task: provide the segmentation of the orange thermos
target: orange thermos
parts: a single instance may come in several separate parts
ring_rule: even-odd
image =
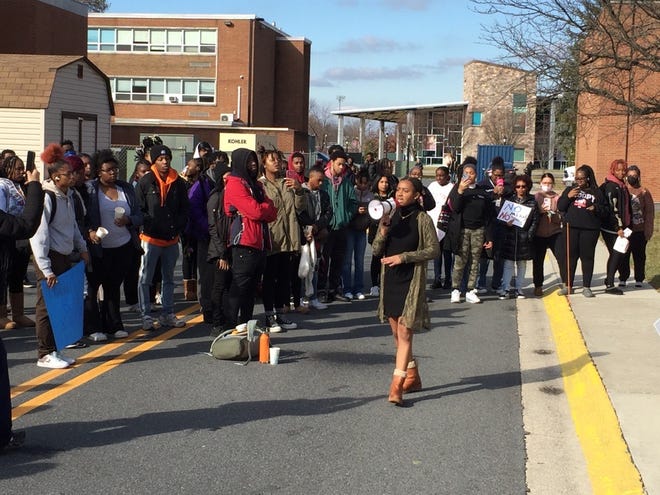
[[[259,342],[259,362],[267,364],[269,363],[269,355],[270,341],[268,333],[265,332],[260,335]]]

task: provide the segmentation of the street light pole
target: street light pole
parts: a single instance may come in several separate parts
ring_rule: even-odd
[[[408,175],[410,170],[410,162],[411,142],[412,136],[410,132],[408,132],[407,137],[407,162],[406,175]]]

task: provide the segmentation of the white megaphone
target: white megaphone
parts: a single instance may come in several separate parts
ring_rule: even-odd
[[[368,211],[371,218],[375,220],[379,220],[385,215],[392,216],[396,208],[396,203],[394,198],[390,198],[385,201],[382,201],[375,199],[369,202],[368,207]]]

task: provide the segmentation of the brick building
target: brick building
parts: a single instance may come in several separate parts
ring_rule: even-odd
[[[110,120],[114,110],[108,78],[86,58],[87,7],[71,0],[4,0],[0,5],[0,15],[3,19],[3,35],[0,39],[0,147],[12,149],[24,159],[29,149],[39,153],[48,143],[71,139],[77,151],[92,153],[97,149],[110,147]]]
[[[505,144],[514,146],[513,162],[519,166],[534,160],[537,80],[534,73],[488,62],[474,60],[464,66],[463,98],[468,104],[463,139],[463,155],[477,156],[477,145],[481,144],[500,145]]]
[[[159,134],[166,144],[177,143],[189,154],[198,141],[207,141],[215,147],[228,152],[238,147],[274,146],[286,152],[308,149],[308,115],[311,42],[305,39],[291,37],[254,15],[229,15],[89,14],[88,33],[88,57],[109,76],[116,109],[112,130],[113,145],[137,145],[143,135]]]
[[[444,153],[450,153],[460,162],[466,155],[476,156],[480,161],[480,173],[488,167],[491,161],[478,156],[478,145],[488,145],[507,148],[511,153],[509,160],[517,169],[522,170],[527,162],[535,160],[536,118],[536,75],[530,72],[488,62],[473,60],[464,66],[463,102],[458,102],[372,109],[358,109],[342,110],[331,112],[339,117],[339,142],[344,142],[343,127],[343,117],[353,117],[361,120],[360,129],[362,135],[366,119],[380,121],[379,156],[383,156],[385,137],[384,122],[396,123],[396,159],[405,162],[406,168],[418,158],[426,165],[436,165],[442,163]]]
[[[642,184],[651,190],[655,201],[660,201],[660,167],[658,163],[660,155],[660,114],[638,115],[624,106],[616,105],[612,100],[591,94],[582,93],[578,100],[579,117],[577,123],[576,165],[588,164],[593,167],[599,183],[604,179],[613,160],[623,158],[629,163],[639,166],[642,172]],[[657,101],[660,90],[660,73],[650,63],[632,63],[629,70],[625,70],[626,63],[613,64],[610,55],[606,52],[584,69],[590,77],[601,79],[594,84],[601,84],[615,96],[619,95],[622,101],[631,101],[643,107],[646,102]],[[626,31],[632,41],[642,51],[648,49],[648,57],[657,62],[659,27],[656,19],[650,18],[642,9],[623,4],[616,10],[617,22],[626,27]],[[618,38],[613,36],[606,39],[608,48],[614,42],[614,49],[625,53],[623,60],[631,54],[636,55],[627,43],[617,45]],[[603,34],[596,31],[588,41],[592,47],[602,43]],[[603,22],[615,22],[605,17]]]

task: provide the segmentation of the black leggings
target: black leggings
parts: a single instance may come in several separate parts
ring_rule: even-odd
[[[533,240],[533,282],[535,287],[542,287],[544,279],[544,261],[547,249],[550,249],[558,263],[560,270],[560,275],[565,269],[565,261],[560,254],[561,237],[559,232],[549,237],[541,237],[535,236]]]
[[[621,280],[627,280],[630,273],[629,264],[625,266],[627,260],[625,254],[617,251],[613,249],[614,244],[618,238],[618,234],[613,234],[606,232],[602,232],[603,239],[608,250],[609,254],[607,262],[607,269],[605,283],[606,287],[612,287],[614,284],[614,278],[617,271],[618,271]]]
[[[583,277],[583,287],[590,289],[593,275],[595,252],[596,245],[600,234],[599,230],[588,230],[570,227],[569,234],[569,244],[568,248],[569,258],[569,278],[567,281],[566,276],[561,277],[564,284],[572,286],[574,283],[574,277],[578,259],[580,259]],[[566,245],[566,231],[564,230],[562,237],[562,245]]]

